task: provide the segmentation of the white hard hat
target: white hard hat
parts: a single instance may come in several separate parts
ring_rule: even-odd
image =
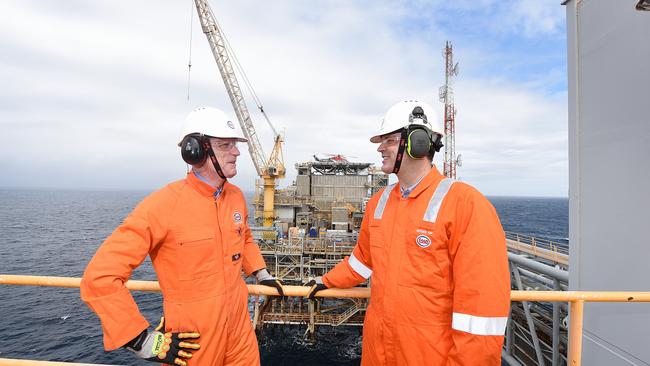
[[[421,125],[440,136],[444,135],[437,115],[432,107],[427,103],[412,99],[408,99],[395,104],[389,109],[382,120],[378,133],[370,138],[370,142],[377,143],[381,142],[381,136],[395,132],[410,125]]]
[[[234,138],[241,142],[245,142],[249,141],[244,136],[240,128],[238,123],[233,122],[223,111],[212,107],[198,107],[189,113],[184,120],[179,142],[179,146],[184,137],[191,134],[200,134],[212,137],[227,138]]]

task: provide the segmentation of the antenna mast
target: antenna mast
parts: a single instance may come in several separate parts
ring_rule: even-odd
[[[454,78],[458,73],[458,63],[454,64],[453,59],[453,48],[451,42],[447,41],[443,54],[445,61],[445,85],[441,86],[439,90],[439,99],[444,105],[444,138],[443,142],[445,148],[444,155],[443,174],[449,178],[456,179],[456,169],[460,164],[460,156],[457,157],[455,153],[455,123],[456,109],[454,103],[453,90],[451,86]]]

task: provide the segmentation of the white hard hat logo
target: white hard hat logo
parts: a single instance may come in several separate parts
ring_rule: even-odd
[[[230,121],[227,121],[227,124],[229,128],[234,129],[235,129],[235,127],[232,121],[228,120]]]

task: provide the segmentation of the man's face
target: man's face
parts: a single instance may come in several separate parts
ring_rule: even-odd
[[[401,132],[391,134],[387,135],[381,137],[381,141],[377,150],[377,151],[381,153],[382,159],[382,165],[381,169],[384,173],[388,174],[392,173],[394,166],[398,150],[401,137]]]
[[[210,138],[212,149],[218,161],[223,173],[226,178],[233,178],[237,173],[236,163],[237,157],[241,154],[237,146],[237,140],[232,138]],[[210,164],[212,171],[215,168]]]

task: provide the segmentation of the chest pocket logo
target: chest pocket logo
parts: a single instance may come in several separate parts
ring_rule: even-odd
[[[428,236],[424,235],[418,235],[415,241],[418,246],[422,248],[426,248],[430,246],[432,242],[430,238]]]
[[[239,212],[235,212],[233,215],[234,222],[237,223],[241,223],[242,219],[242,217],[240,213]]]

